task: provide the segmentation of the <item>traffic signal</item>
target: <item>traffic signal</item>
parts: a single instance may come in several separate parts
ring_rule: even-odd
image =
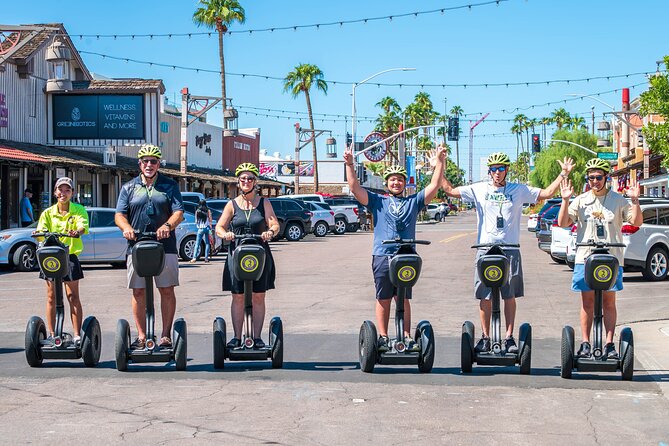
[[[448,140],[451,141],[455,141],[459,140],[459,118],[457,117],[449,117],[448,124]]]
[[[351,134],[347,132],[346,135],[346,146],[347,148],[351,146],[352,140],[352,136]]]
[[[637,134],[637,147],[643,147],[644,139],[643,133],[642,133],[640,129]]]
[[[532,149],[534,153],[536,153],[540,152],[541,148],[541,144],[540,135],[538,134],[532,134]]]

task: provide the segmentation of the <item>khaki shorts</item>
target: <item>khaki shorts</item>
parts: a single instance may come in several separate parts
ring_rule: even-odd
[[[179,285],[179,267],[177,254],[165,254],[165,264],[162,273],[154,279],[155,286],[159,288],[165,288]],[[132,262],[132,255],[127,255],[127,267],[128,289],[144,289],[146,283],[145,278],[138,276],[135,272]]]

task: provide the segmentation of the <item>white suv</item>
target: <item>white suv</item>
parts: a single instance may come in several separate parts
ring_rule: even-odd
[[[627,246],[624,253],[625,263],[625,270],[632,271],[641,271],[646,280],[655,281],[665,280],[669,265],[669,201],[660,199],[656,200],[647,200],[641,199],[641,206],[643,217],[643,223],[641,227],[625,224],[622,228],[624,242]]]

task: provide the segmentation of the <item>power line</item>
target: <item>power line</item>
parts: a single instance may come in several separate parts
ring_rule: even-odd
[[[473,8],[501,4],[512,0],[492,0],[490,1],[440,8],[431,10],[364,18],[359,19],[343,20],[312,24],[261,28],[257,29],[237,30],[230,30],[224,33],[228,35],[237,34],[248,34],[281,31],[294,31],[312,28],[317,30],[323,27],[339,26],[372,22],[399,19],[413,16],[414,17],[438,13],[443,14],[447,12],[466,9],[470,10]],[[210,37],[219,32],[209,31],[210,32],[170,33],[128,34],[69,34],[69,37],[105,39],[110,38],[115,40],[128,38],[132,39],[141,38],[147,38],[151,39],[160,38],[178,38],[185,37],[189,38],[201,36],[205,36]]]
[[[379,83],[367,82],[368,85],[374,85],[378,87],[419,88],[423,89],[427,87],[436,88],[450,88],[495,87],[528,86],[559,84],[566,84],[586,82],[605,79],[608,81],[616,79],[635,77],[643,75],[647,76],[655,72],[635,72],[622,74],[594,76],[582,78],[535,81],[495,82],[465,84],[467,83],[444,84],[422,83]],[[83,50],[78,53],[101,57],[104,59],[108,59],[145,65],[152,67],[161,67],[201,73],[221,74],[220,70],[194,67],[128,58],[93,52]],[[284,82],[284,77],[251,73],[239,73],[226,71],[226,76],[257,78],[261,79],[279,81]],[[351,86],[356,83],[351,81],[329,80],[324,81],[330,84]]]

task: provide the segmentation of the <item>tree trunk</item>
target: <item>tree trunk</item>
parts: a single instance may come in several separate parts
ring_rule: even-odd
[[[312,141],[313,170],[314,186],[314,193],[316,193],[319,189],[318,175],[317,154],[316,138],[314,138],[315,133],[312,133],[313,140]],[[305,89],[305,94],[307,105],[310,127],[311,129],[315,129],[312,112],[312,107],[311,105],[309,91]]]
[[[219,37],[219,58],[221,70],[221,88],[223,107],[223,128],[226,129],[228,128],[227,122],[225,118],[225,111],[227,107],[226,87],[225,80],[225,74],[224,51],[223,36],[224,32],[221,30],[218,31]]]

